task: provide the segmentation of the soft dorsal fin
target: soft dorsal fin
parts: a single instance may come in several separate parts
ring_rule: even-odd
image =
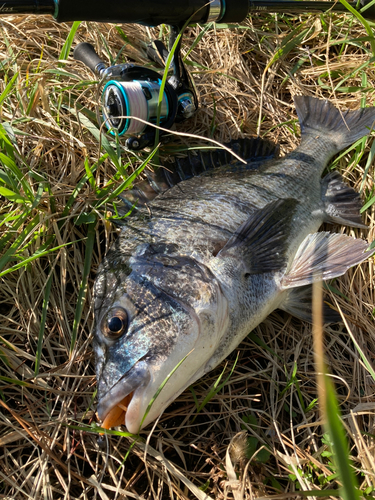
[[[158,194],[162,193],[182,181],[226,165],[235,164],[239,163],[238,159],[225,149],[198,149],[193,151],[189,151],[187,156],[183,158],[176,157],[171,161],[165,162],[163,166],[158,168],[157,172],[147,172],[147,179],[139,182],[135,185],[134,189],[125,192],[121,197],[126,204],[130,207],[134,205],[143,206],[153,200]],[[273,158],[278,155],[279,147],[270,141],[257,137],[233,140],[224,145],[246,161],[248,170],[256,168],[255,163]]]
[[[223,259],[230,257],[237,259],[241,262],[245,274],[256,274],[279,270],[286,264],[286,254],[288,239],[290,232],[290,225],[298,202],[295,199],[275,200],[252,214],[236,231],[216,256]]]
[[[331,279],[342,275],[351,267],[362,262],[374,253],[375,249],[367,250],[368,246],[367,242],[361,239],[356,239],[343,234],[324,232],[319,232],[307,236],[298,249],[290,270],[283,278],[281,284],[282,288],[284,289],[307,285],[317,281]]]

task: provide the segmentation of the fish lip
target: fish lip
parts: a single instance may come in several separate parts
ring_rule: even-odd
[[[112,408],[114,407],[128,395],[133,392],[134,392],[139,388],[148,384],[151,379],[151,375],[149,370],[145,361],[140,361],[135,364],[107,393],[98,403],[97,410],[98,417],[103,421]]]

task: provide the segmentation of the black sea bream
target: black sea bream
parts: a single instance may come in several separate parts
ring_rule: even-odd
[[[369,133],[375,121],[375,107],[342,113],[327,101],[299,96],[294,99],[302,132],[301,145],[282,159],[273,158],[269,144],[258,140],[236,143],[247,163],[241,163],[229,156],[226,165],[214,167],[214,159],[205,173],[204,155],[197,156],[196,165],[199,174],[175,184],[182,164],[176,163],[177,173],[164,174],[164,182],[151,182],[148,190],[139,188],[128,195],[139,199],[138,209],[126,220],[126,225],[102,264],[95,283],[95,308],[96,324],[94,345],[98,385],[98,414],[106,429],[123,423],[129,432],[135,433],[155,419],[188,386],[218,365],[242,340],[245,336],[278,307],[304,320],[311,321],[311,285],[313,281],[341,276],[349,268],[365,260],[372,254],[366,241],[331,232],[316,232],[323,222],[338,223],[362,228],[359,197],[335,171],[320,178],[332,156]],[[162,383],[183,359],[156,399],[147,417],[143,420],[148,405]],[[327,306],[324,317],[329,321],[337,319]],[[142,206],[142,198],[149,201],[147,207]],[[217,151],[211,158],[223,158]]]

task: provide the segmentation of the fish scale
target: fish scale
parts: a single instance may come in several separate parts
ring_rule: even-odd
[[[159,416],[169,404],[187,387],[216,366],[240,343],[243,338],[275,309],[280,308],[303,320],[311,322],[312,282],[343,275],[348,268],[367,259],[372,253],[366,241],[337,233],[317,232],[322,222],[337,223],[362,228],[359,197],[336,172],[321,176],[332,156],[368,133],[375,119],[375,108],[370,108],[342,113],[326,101],[300,96],[295,101],[302,133],[301,144],[284,158],[277,159],[277,147],[260,139],[231,141],[230,146],[246,160],[244,164],[235,159],[226,151],[201,151],[184,159],[178,159],[140,183],[126,195],[125,203],[136,206],[112,248],[100,266],[94,289],[96,326],[94,336],[98,385],[98,414],[108,429],[122,421],[129,431],[135,433]],[[324,321],[338,321],[338,314],[324,305]],[[157,396],[146,416],[146,411],[157,392]]]
[[[259,174],[253,171],[239,174],[235,173],[227,174],[224,167],[219,169],[217,176],[203,175],[190,180],[189,186],[184,186],[183,194],[179,190],[179,186],[170,189],[167,193],[156,198],[152,204],[151,231],[155,238],[165,238],[175,243],[180,243],[182,231],[184,235],[184,253],[197,252],[200,247],[204,250],[207,241],[211,242],[216,245],[220,242],[224,244],[232,232],[253,213],[275,199],[292,197],[300,200],[303,204],[298,213],[295,230],[296,236],[301,234],[299,230],[300,224],[309,224],[309,232],[316,231],[324,220],[323,205],[321,201],[321,188],[319,180],[315,183],[309,182],[309,189],[305,185],[290,186],[289,176],[284,179],[274,175],[274,171],[262,170]],[[311,208],[312,204],[317,212],[316,217],[311,219]],[[293,246],[297,246],[303,240],[299,236]],[[140,228],[144,226],[144,218],[136,225]],[[205,260],[205,251],[200,260]],[[227,185],[232,188],[228,193]],[[134,227],[133,221],[129,224]]]

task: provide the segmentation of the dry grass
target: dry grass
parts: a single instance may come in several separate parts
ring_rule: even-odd
[[[55,24],[50,18],[10,17],[1,19],[1,92],[16,73],[15,85],[0,106],[2,123],[11,123],[15,132],[16,162],[35,196],[40,182],[45,187],[41,199],[17,227],[17,219],[4,221],[9,212],[21,218],[23,205],[0,198],[0,237],[11,236],[0,257],[24,230],[16,256],[1,271],[34,254],[52,236],[49,248],[70,243],[0,278],[0,284],[0,497],[12,499],[104,499],[272,498],[299,499],[299,491],[338,488],[338,482],[321,426],[315,378],[311,326],[276,311],[238,347],[238,362],[234,352],[222,366],[195,384],[194,391],[201,402],[224,368],[226,377],[234,366],[233,374],[220,392],[197,415],[192,393],[186,390],[166,411],[152,431],[148,427],[132,449],[128,436],[109,436],[98,446],[96,429],[89,426],[95,422],[95,383],[91,336],[93,324],[91,288],[97,267],[116,234],[99,210],[86,300],[78,326],[76,342],[71,343],[86,249],[87,224],[74,224],[78,215],[91,212],[96,195],[85,182],[63,217],[64,208],[85,172],[84,161],[92,166],[103,154],[93,136],[79,123],[73,111],[77,105],[95,112],[96,92],[91,73],[71,58],[59,68],[57,61],[71,26]],[[198,114],[178,129],[223,141],[256,133],[259,126],[261,135],[279,142],[283,154],[299,143],[292,97],[296,92],[330,99],[342,107],[358,108],[361,97],[373,104],[374,70],[368,41],[350,42],[367,34],[351,16],[255,16],[233,30],[211,28],[187,58],[202,102]],[[350,337],[351,333],[371,365],[375,352],[373,259],[334,282],[335,298],[347,316],[348,326],[326,327],[324,341],[329,368],[334,379],[361,491],[372,497],[375,481],[374,447],[375,383]],[[143,41],[152,33],[136,26],[122,26],[132,44],[125,46],[114,25],[81,24],[74,41],[90,41],[108,63],[107,45],[112,56],[129,57],[141,64],[146,63]],[[369,146],[358,164],[345,156],[336,165],[353,187],[361,188]],[[117,170],[107,158],[94,175],[101,187],[115,175]],[[374,190],[374,172],[371,166],[363,183],[363,200],[370,199]],[[187,51],[203,28],[190,28],[184,38],[183,51]],[[363,237],[374,240],[374,204],[364,215],[371,231]],[[294,47],[285,44],[285,38],[295,29],[294,40],[305,28],[309,28]],[[35,377],[35,363],[41,331],[43,335],[39,374]],[[42,313],[50,277],[51,286],[45,322]],[[346,75],[345,92],[333,90]],[[360,235],[360,231],[345,229],[349,233]]]

